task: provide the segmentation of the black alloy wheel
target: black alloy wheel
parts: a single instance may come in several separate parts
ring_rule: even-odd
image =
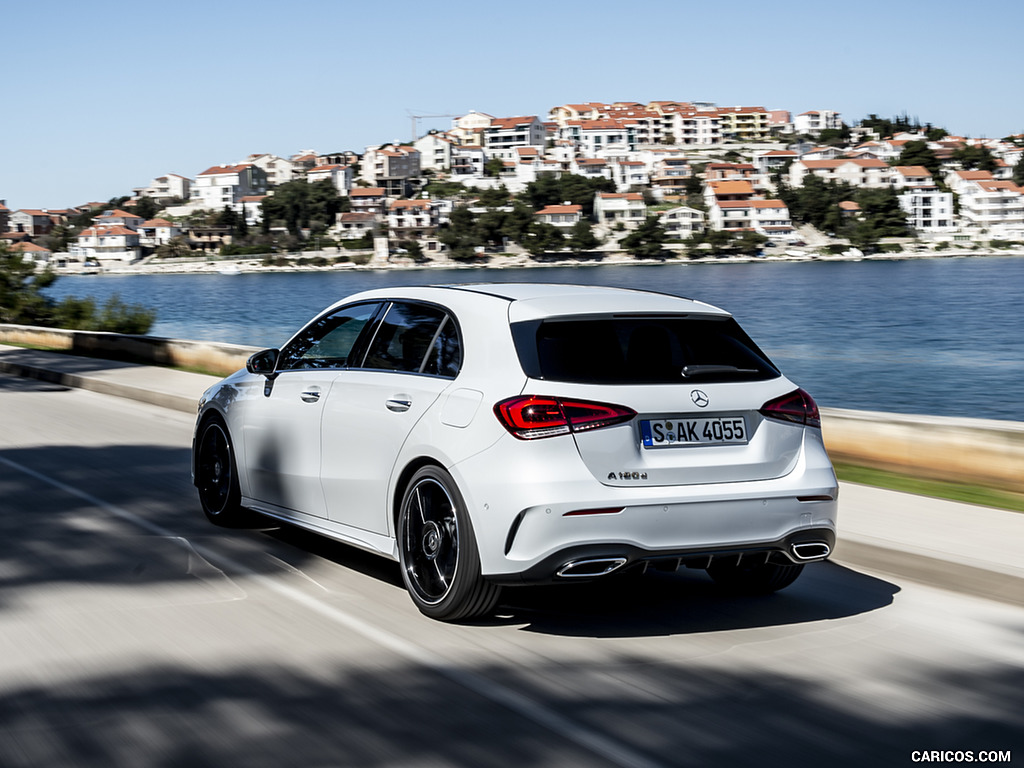
[[[412,478],[404,494],[398,521],[399,552],[404,582],[414,602],[422,613],[433,618],[450,621],[473,618],[489,613],[497,603],[501,588],[482,579],[476,541],[464,502],[451,476],[439,467],[428,466],[419,470]]]
[[[218,418],[210,418],[202,428],[197,442],[196,483],[202,508],[207,518],[216,525],[231,526],[242,522],[243,510],[240,505],[240,491],[234,454],[226,428]]]

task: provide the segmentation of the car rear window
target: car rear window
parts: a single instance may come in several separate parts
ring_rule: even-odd
[[[731,317],[687,316],[614,316],[578,318],[552,318],[513,324],[512,330],[518,355],[525,373],[532,378],[579,383],[644,384],[748,381],[772,379],[782,375]]]

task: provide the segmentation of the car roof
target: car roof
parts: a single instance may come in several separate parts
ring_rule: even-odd
[[[729,316],[728,312],[703,302],[658,292],[602,286],[542,283],[482,283],[448,286],[454,289],[477,292],[510,300],[509,316],[510,322],[516,322],[556,316],[606,314],[656,314],[665,313],[670,314],[691,313]]]
[[[555,317],[618,314],[692,314],[730,316],[727,311],[703,302],[658,292],[614,287],[547,283],[474,283],[424,286],[399,286],[374,289],[351,296],[338,304],[367,299],[395,299],[402,298],[453,303],[459,295],[494,299],[506,303],[509,323]]]

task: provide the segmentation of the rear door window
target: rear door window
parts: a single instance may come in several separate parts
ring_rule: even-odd
[[[362,365],[366,369],[421,373],[453,378],[457,375],[462,361],[461,341],[455,321],[449,314],[439,307],[411,302],[394,302],[379,323]]]
[[[781,374],[732,317],[702,316],[609,316],[596,318],[556,318],[514,324],[512,329],[518,354],[525,373],[533,378],[579,383],[642,384],[748,381],[776,378]]]

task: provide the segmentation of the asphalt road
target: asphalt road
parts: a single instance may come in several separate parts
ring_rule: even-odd
[[[97,766],[578,766],[909,765],[916,750],[1010,751],[1013,764],[1024,764],[1024,609],[828,563],[811,566],[794,586],[769,598],[741,599],[724,596],[700,571],[655,575],[619,585],[538,588],[509,592],[495,619],[471,625],[445,625],[420,616],[403,590],[396,565],[352,549],[288,529],[223,531],[206,524],[187,474],[192,422],[187,414],[55,385],[0,375],[0,767]]]

